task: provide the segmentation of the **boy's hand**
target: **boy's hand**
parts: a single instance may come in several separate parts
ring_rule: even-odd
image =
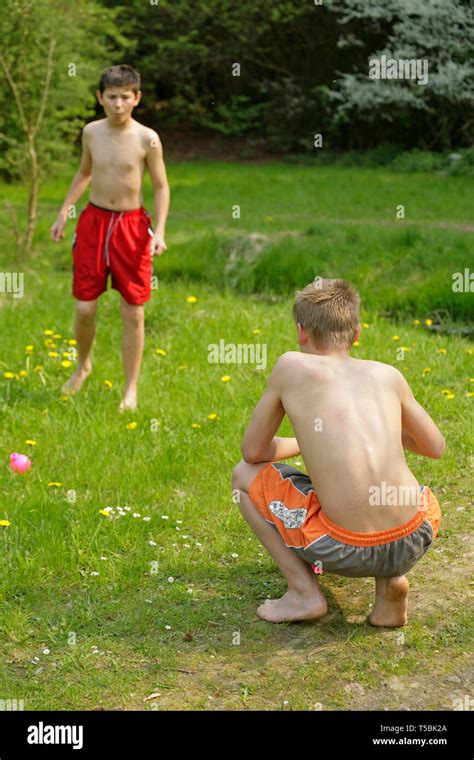
[[[167,249],[163,234],[159,232],[155,232],[152,239],[150,252],[152,257],[155,255],[159,256],[163,254]]]
[[[59,214],[56,220],[52,226],[50,230],[51,235],[51,239],[56,242],[59,242],[64,236],[64,229],[66,221],[66,217],[61,214]]]

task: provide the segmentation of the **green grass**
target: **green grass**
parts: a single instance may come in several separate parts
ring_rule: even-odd
[[[282,352],[296,348],[290,296],[283,294],[247,295],[229,283],[197,276],[205,239],[230,237],[233,222],[225,215],[233,202],[253,207],[238,233],[269,230],[263,216],[271,213],[282,231],[301,230],[298,213],[308,213],[313,185],[308,171],[273,165],[255,168],[195,163],[170,167],[174,203],[168,238],[169,252],[154,265],[161,281],[146,309],[146,344],[141,377],[139,412],[123,416],[117,412],[122,386],[118,296],[113,290],[100,299],[93,372],[80,395],[63,402],[58,388],[71,371],[46,354],[44,329],[62,335],[54,341],[62,351],[73,336],[68,242],[54,247],[45,235],[67,181],[45,187],[37,248],[26,271],[24,299],[1,298],[3,349],[0,357],[2,518],[12,524],[0,528],[0,639],[1,643],[0,698],[25,699],[25,709],[319,709],[368,708],[452,709],[452,697],[466,693],[454,680],[466,665],[470,621],[464,603],[468,582],[469,488],[472,469],[472,344],[460,336],[434,335],[424,325],[425,311],[396,312],[397,324],[366,306],[361,317],[366,324],[354,355],[391,363],[400,368],[449,441],[445,455],[438,461],[407,454],[412,471],[438,495],[444,517],[437,543],[411,574],[411,619],[401,644],[396,631],[375,630],[363,622],[373,598],[373,580],[322,576],[330,614],[319,623],[271,626],[255,617],[255,609],[266,596],[284,593],[284,579],[250,532],[231,497],[230,472],[240,457],[239,442],[272,364]],[[327,171],[320,192],[330,214],[328,182],[355,220],[366,200],[365,216],[374,215],[374,200],[366,184],[369,173],[351,172]],[[251,365],[211,365],[206,347],[222,338],[228,343],[266,342],[269,366],[262,372]],[[376,245],[377,230],[356,226],[361,262],[375,299],[381,285],[388,294],[390,282],[370,281],[372,259],[364,257],[365,241]],[[467,205],[449,206],[452,187],[439,186],[438,220],[467,221]],[[29,453],[34,464],[26,475],[15,474],[7,467],[10,452]],[[430,218],[429,205],[421,190],[426,180],[415,175],[402,179],[424,205],[421,218]],[[466,244],[469,233],[442,230],[453,251]],[[118,519],[103,516],[100,509],[130,506]],[[332,232],[343,240],[348,231],[334,222]],[[307,190],[284,177],[294,171]],[[403,281],[410,276],[410,260],[403,259]],[[15,188],[7,188],[13,203],[23,195]],[[19,379],[4,379],[4,371],[16,373]],[[342,265],[342,254],[335,252],[334,265]],[[31,357],[24,352],[28,344],[35,346]],[[346,196],[360,197],[360,208]],[[292,434],[285,420],[281,433]],[[345,175],[344,189],[336,180]]]

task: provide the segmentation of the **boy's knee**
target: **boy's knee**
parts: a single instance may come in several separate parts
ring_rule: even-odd
[[[76,303],[76,313],[78,317],[82,321],[89,321],[94,320],[97,308],[97,303],[94,301],[80,301]]]
[[[136,326],[140,326],[144,321],[144,307],[141,305],[134,305],[126,304],[126,305],[122,303],[122,313],[123,319],[127,321],[128,323]]]

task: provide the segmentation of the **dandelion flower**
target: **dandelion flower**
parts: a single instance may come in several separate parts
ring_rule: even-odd
[[[28,374],[26,370],[21,370],[19,374],[20,377],[26,377]]]
[[[399,335],[393,335],[392,338],[392,340],[398,340],[400,339]]]
[[[48,485],[48,487],[61,487],[63,484],[60,482],[50,482],[46,485]]]
[[[363,323],[362,327],[366,329],[369,328],[369,324],[367,323]]]
[[[106,380],[105,379],[104,384],[107,388],[111,389],[113,384],[112,383],[110,380]]]
[[[102,510],[99,510],[99,514],[101,514],[107,517],[111,517],[111,516],[110,512],[104,509],[100,509]]]
[[[220,418],[219,417],[216,413],[212,413],[208,415],[208,419],[212,420],[216,420]]]
[[[231,376],[225,375],[221,377],[221,382],[229,382],[231,380]]]
[[[42,365],[37,365],[34,369],[35,372],[41,372],[44,368],[44,366]]]
[[[77,340],[75,339],[69,339],[68,342],[69,345],[73,346],[77,345]]]
[[[34,346],[32,345],[28,345],[25,347],[25,351],[29,353],[30,353],[34,350]]]
[[[44,335],[53,335],[53,331],[48,329],[49,330],[44,330]]]
[[[4,377],[7,379],[14,379],[15,376],[13,372],[7,371],[5,372],[4,373]]]
[[[61,366],[64,368],[67,368],[71,366],[72,364],[72,362],[70,360],[66,359],[61,362]]]
[[[430,319],[426,319],[425,321],[425,325],[427,326],[431,326],[432,324],[432,320]]]
[[[58,352],[54,351],[50,351],[48,354],[49,357],[51,358],[55,358],[59,356]]]
[[[164,356],[168,353],[163,349],[161,348],[157,348],[156,350],[155,348],[155,353],[160,355]]]
[[[261,330],[258,328],[257,328],[252,331],[253,333],[253,334],[257,335],[261,333]]]
[[[186,300],[187,300],[187,302],[191,304],[196,302],[197,300],[197,298],[195,296],[191,295],[192,296],[188,296]]]
[[[32,439],[28,439],[24,441],[27,445],[36,446],[37,444],[38,443],[34,440]]]
[[[353,346],[356,347],[358,347],[360,344],[358,340],[357,340],[353,342]]]
[[[137,422],[135,421],[128,423],[126,427],[128,428],[126,429],[131,429],[131,430],[136,428],[137,426]]]
[[[441,348],[437,349],[437,351],[439,354],[446,354],[447,352],[448,351],[444,348]]]
[[[419,326],[420,324],[420,320],[417,319],[413,320],[414,327],[415,326]]]
[[[198,423],[192,423],[191,426],[192,428],[197,429],[201,428],[201,425]]]
[[[0,521],[0,526],[7,527],[11,525],[11,523],[9,520],[3,519],[1,520]]]

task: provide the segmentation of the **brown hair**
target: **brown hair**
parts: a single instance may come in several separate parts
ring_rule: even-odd
[[[323,279],[318,277],[297,294],[293,307],[293,316],[296,322],[299,322],[308,334],[315,348],[325,349],[330,348],[334,349],[352,346],[357,327],[359,323],[359,313],[360,297],[356,289],[348,282],[342,279]]]
[[[115,65],[107,69],[101,76],[99,84],[99,89],[102,94],[107,87],[129,87],[136,94],[140,89],[141,81],[139,73],[130,66],[125,64],[121,64],[119,65]]]

